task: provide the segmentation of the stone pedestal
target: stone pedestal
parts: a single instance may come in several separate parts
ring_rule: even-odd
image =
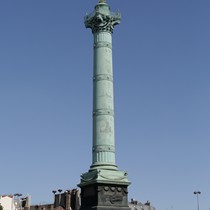
[[[96,183],[97,184],[86,185],[88,186],[81,187],[81,196],[82,202],[80,210],[108,210],[106,209],[113,210],[119,210],[117,209],[126,210],[131,210],[128,206],[128,200],[127,196],[128,192],[127,190],[127,186],[123,185],[106,184],[102,184]]]

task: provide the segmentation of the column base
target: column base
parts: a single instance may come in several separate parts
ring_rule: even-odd
[[[82,187],[84,187],[83,186],[97,183],[106,184],[123,185],[130,185],[130,183],[128,180],[127,173],[123,171],[115,170],[108,170],[100,169],[92,170],[92,169],[87,172],[81,175],[81,183],[77,186]]]

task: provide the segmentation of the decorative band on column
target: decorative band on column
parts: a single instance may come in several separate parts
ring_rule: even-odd
[[[111,44],[107,42],[100,42],[95,44],[94,43],[94,48],[107,47],[111,49],[112,49],[112,44]]]
[[[111,75],[105,74],[101,74],[99,75],[95,75],[93,78],[93,80],[94,82],[102,80],[107,80],[113,82],[113,76]]]
[[[93,146],[92,150],[93,148],[93,152],[115,152],[115,147],[111,145],[99,145],[97,146]]]
[[[108,32],[98,32],[100,33],[95,33],[94,38],[94,43],[96,43],[107,42],[111,44],[112,42],[112,35]]]
[[[110,109],[102,109],[98,110],[94,110],[93,112],[93,116],[106,115],[114,116],[114,111]]]
[[[93,155],[94,163],[98,163],[98,164],[102,163],[105,164],[103,163],[107,164],[108,163],[115,164],[115,153],[113,152],[106,151],[102,151],[100,152],[95,152],[95,153],[94,157]]]

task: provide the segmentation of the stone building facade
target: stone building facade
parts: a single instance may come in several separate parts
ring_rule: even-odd
[[[54,195],[54,203],[50,204],[32,205],[30,208],[30,210],[79,210],[80,206],[80,191],[76,189],[72,189],[74,190],[66,190],[65,192],[56,194],[55,192]]]
[[[54,203],[50,204],[34,205],[30,207],[30,210],[79,210],[81,205],[81,203],[80,190],[76,189],[72,189],[74,190],[66,190],[65,192],[56,194],[55,192],[54,195]],[[156,209],[152,206],[151,205],[149,201],[143,204],[143,203],[136,201],[138,200],[131,199],[131,200],[129,203],[129,208],[132,210],[154,210]],[[23,210],[27,210],[29,209],[25,209]]]

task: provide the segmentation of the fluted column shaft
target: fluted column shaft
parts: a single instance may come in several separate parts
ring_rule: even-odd
[[[112,53],[112,34],[106,31],[94,32],[94,68],[93,83],[94,81],[93,90],[93,152],[92,167],[104,167],[108,165],[111,166],[115,166],[115,150],[114,127],[114,105],[113,82],[113,76]]]

